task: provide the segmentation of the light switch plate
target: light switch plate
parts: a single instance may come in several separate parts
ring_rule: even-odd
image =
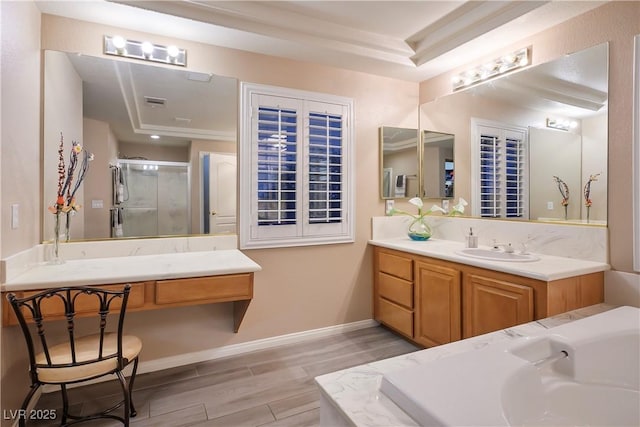
[[[99,209],[103,208],[104,204],[103,205],[103,200],[92,200],[92,208],[95,209]]]
[[[11,229],[17,229],[19,226],[19,204],[12,204],[11,207]]]
[[[394,200],[386,200],[385,203],[385,214],[387,215],[391,215],[391,211],[393,210],[395,202]]]

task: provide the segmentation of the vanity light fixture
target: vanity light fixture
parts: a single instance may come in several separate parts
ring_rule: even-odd
[[[569,130],[577,127],[577,122],[565,119],[558,119],[546,118],[546,127],[558,130],[569,131]]]
[[[526,66],[530,64],[531,51],[529,47],[520,49],[512,53],[500,57],[482,65],[458,74],[452,78],[453,91],[458,90],[512,71]]]
[[[104,54],[119,56],[130,58],[150,61],[181,66],[186,66],[186,50],[173,45],[169,46],[157,45],[147,41],[140,42],[126,39],[121,36],[110,36],[104,35]]]

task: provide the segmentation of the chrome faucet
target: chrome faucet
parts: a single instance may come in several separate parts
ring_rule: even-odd
[[[499,243],[494,239],[493,245],[493,249],[498,250],[502,247],[505,253],[514,253],[515,251],[511,243]]]

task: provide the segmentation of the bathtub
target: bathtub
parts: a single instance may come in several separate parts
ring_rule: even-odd
[[[620,307],[609,311],[546,330],[538,334],[510,341],[491,344],[481,350],[453,355],[425,364],[388,372],[382,378],[380,390],[420,425],[465,426],[553,426],[576,425],[607,426],[640,426],[640,308]]]

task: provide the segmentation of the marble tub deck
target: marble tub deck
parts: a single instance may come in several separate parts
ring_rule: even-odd
[[[349,425],[365,427],[418,426],[416,422],[379,390],[383,374],[404,368],[424,364],[456,354],[481,349],[493,343],[511,340],[535,334],[540,331],[609,310],[616,307],[602,303],[514,327],[424,350],[319,376],[314,379],[321,390],[321,425]]]

